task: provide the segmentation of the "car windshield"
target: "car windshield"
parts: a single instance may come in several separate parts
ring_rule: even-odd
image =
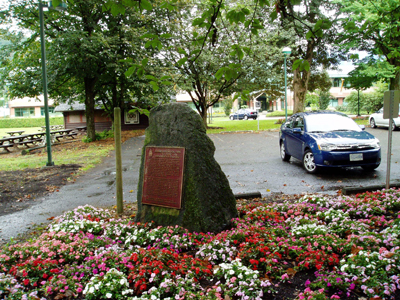
[[[314,114],[305,116],[306,126],[308,132],[319,132],[340,131],[361,131],[362,129],[349,117],[336,114]]]

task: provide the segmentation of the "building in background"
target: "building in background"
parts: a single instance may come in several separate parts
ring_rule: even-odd
[[[17,117],[15,118],[22,117],[44,117],[44,103],[43,96],[39,96],[38,98],[32,98],[26,97],[21,99],[17,99],[9,100],[8,104],[10,112],[9,116],[12,118]],[[49,116],[62,116],[62,114],[55,112],[54,101],[49,98]]]
[[[73,102],[72,104],[61,104],[56,107],[55,110],[56,113],[61,113],[64,118],[64,129],[72,129],[78,127],[82,127],[86,126],[85,104],[77,102]],[[149,124],[149,120],[147,116],[143,114],[139,114],[138,112],[131,113],[127,110],[121,110],[121,130],[126,130],[143,129],[147,128]],[[95,129],[97,132],[101,132],[105,130],[110,130],[112,127],[112,121],[101,106],[96,106],[94,116]]]

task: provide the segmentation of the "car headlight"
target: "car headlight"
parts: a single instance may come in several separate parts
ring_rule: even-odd
[[[332,151],[337,149],[337,145],[333,144],[323,143],[319,144],[318,145],[319,150],[326,151]]]
[[[371,147],[376,148],[374,149],[378,149],[380,148],[380,144],[379,140],[376,139],[370,143]]]

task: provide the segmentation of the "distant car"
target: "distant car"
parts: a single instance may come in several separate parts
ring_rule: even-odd
[[[381,150],[379,140],[369,133],[365,131],[365,126],[359,125],[349,117],[341,113],[324,111],[322,112],[308,112],[298,113],[289,118],[286,123],[281,125],[279,138],[280,154],[282,161],[288,161],[292,156],[302,161],[303,166],[308,173],[314,173],[323,167],[351,167],[358,166],[368,171],[372,171],[380,165],[381,159]]]
[[[243,120],[252,119],[257,119],[258,115],[257,111],[252,110],[248,109],[239,109],[237,112],[230,114],[229,118],[232,120],[240,120],[245,119]]]
[[[370,115],[369,119],[369,123],[371,127],[372,128],[376,128],[379,126],[385,127],[389,127],[389,119],[384,119],[383,116],[383,108],[380,109],[380,110]],[[399,116],[397,118],[393,118],[392,129],[392,130],[396,130],[399,126],[400,128],[400,113]],[[399,108],[400,110],[400,106],[399,104]]]

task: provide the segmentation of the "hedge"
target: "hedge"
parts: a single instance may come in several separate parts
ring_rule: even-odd
[[[45,126],[45,120],[44,116],[39,118],[8,118],[0,119],[0,128],[19,128],[34,127],[38,127]],[[64,125],[63,117],[51,117],[50,120],[50,125]]]

